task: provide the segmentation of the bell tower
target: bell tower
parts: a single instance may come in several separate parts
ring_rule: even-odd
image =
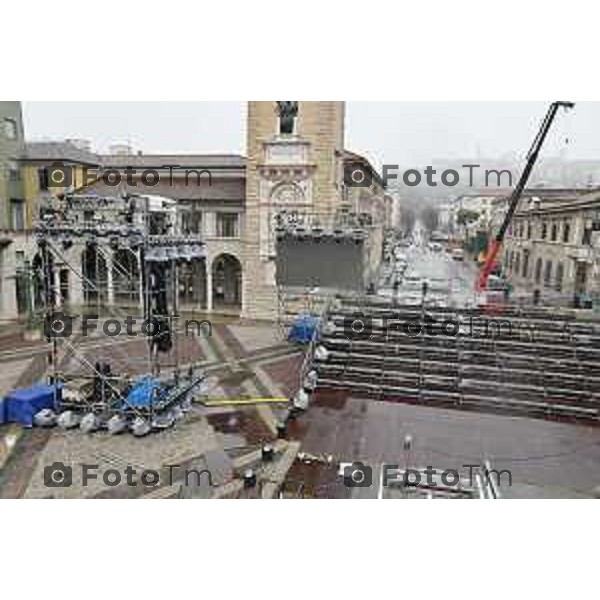
[[[244,290],[243,313],[245,317],[274,319],[277,312],[277,299],[275,279],[275,258],[274,227],[278,218],[306,218],[310,216],[332,214],[342,203],[344,131],[344,103],[335,101],[254,101],[247,104],[247,145]]]

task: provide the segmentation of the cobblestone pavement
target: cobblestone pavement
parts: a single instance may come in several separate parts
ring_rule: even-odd
[[[306,413],[290,424],[290,438],[302,442],[302,451],[321,456],[332,455],[335,461],[395,462],[453,470],[488,458],[495,469],[510,469],[515,483],[503,492],[506,497],[589,497],[600,481],[600,429],[579,425],[386,403],[333,394],[317,398]],[[47,489],[43,481],[44,468],[57,460],[73,467],[74,481],[80,481],[82,464],[98,464],[100,474],[106,469],[157,469],[163,477],[166,463],[198,464],[205,452],[221,448],[235,457],[274,439],[277,411],[267,406],[196,407],[193,415],[170,430],[138,440],[128,435],[112,437],[102,433],[86,435],[78,431],[69,432],[38,430],[23,431],[0,474],[0,497],[103,497],[116,498],[173,496],[175,490],[124,486],[108,487],[96,479],[86,488],[76,485],[68,489]],[[200,360],[215,383],[210,397],[227,399],[263,396],[290,397],[297,389],[302,348],[286,344],[275,326],[253,322],[218,323],[211,338],[193,338],[182,355],[189,359]],[[327,497],[348,497],[331,467],[312,475],[303,492],[296,488],[305,468],[294,466],[291,494]],[[144,350],[138,342],[127,341],[115,346],[97,346],[95,352],[88,348],[89,355],[120,361],[139,356]],[[8,387],[28,372],[28,362],[20,358],[0,363],[0,383]],[[414,440],[409,457],[403,447],[407,434]],[[7,426],[0,426],[0,436],[9,432]]]
[[[78,498],[101,497],[157,497],[156,488],[140,485],[133,489],[125,485],[107,487],[102,480],[102,473],[111,468],[122,472],[129,465],[140,473],[147,468],[159,471],[162,481],[166,480],[165,464],[190,465],[205,453],[224,446],[237,453],[274,439],[275,419],[269,406],[218,407],[206,408],[197,405],[192,415],[169,430],[140,439],[127,435],[113,436],[100,432],[90,435],[75,431],[26,429],[17,441],[0,473],[0,496],[36,498],[53,497]],[[192,362],[203,365],[215,383],[210,397],[227,399],[263,396],[280,396],[283,388],[258,366],[262,363],[277,362],[282,355],[298,352],[298,348],[288,345],[274,326],[253,322],[246,323],[236,320],[233,325],[218,322],[211,337],[180,337],[178,349],[170,353],[161,364],[165,369]],[[115,371],[135,376],[148,371],[146,339],[119,338],[86,340],[78,347],[87,361],[108,360]],[[23,361],[19,353],[10,361],[7,350],[0,364],[0,383],[7,392],[30,371],[31,358]],[[73,470],[73,486],[66,488],[48,488],[44,482],[44,468],[60,461]],[[98,465],[99,478],[91,481],[85,488],[80,484],[83,464]],[[70,373],[85,373],[86,369],[76,358],[69,358],[63,364]],[[0,437],[14,431],[7,426],[0,426]],[[40,349],[39,354],[45,362],[47,347]]]
[[[33,359],[27,359],[23,360],[16,360],[7,364],[0,364],[0,398],[3,397],[16,387],[17,387],[20,379],[25,372],[30,369]]]
[[[107,487],[102,479],[102,474],[111,468],[123,474],[127,466],[131,466],[138,472],[137,477],[145,470],[155,470],[166,476],[165,469],[167,465],[182,465],[218,447],[218,442],[213,428],[209,426],[205,418],[188,418],[171,429],[143,438],[135,438],[130,435],[111,436],[106,433],[87,435],[78,431],[68,432],[54,431],[43,449],[39,453],[37,463],[32,473],[24,496],[30,498],[48,497],[81,498],[92,497],[105,492]],[[56,463],[63,463],[72,470],[72,486],[67,488],[58,487],[50,489],[44,483],[44,469]],[[99,477],[90,481],[86,487],[82,485],[82,468],[84,464],[98,466]],[[122,475],[122,483],[112,491],[121,496],[126,485],[126,477]],[[142,495],[144,491],[141,481],[138,485],[138,494]]]

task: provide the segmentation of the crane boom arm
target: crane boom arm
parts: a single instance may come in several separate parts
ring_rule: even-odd
[[[527,161],[519,180],[509,199],[509,206],[502,224],[493,241],[490,243],[484,264],[480,272],[477,286],[478,292],[486,289],[488,279],[493,269],[505,236],[527,184],[533,169],[538,159],[539,154],[557,113],[560,108],[571,109],[575,106],[573,102],[558,101],[551,104],[527,156]]]

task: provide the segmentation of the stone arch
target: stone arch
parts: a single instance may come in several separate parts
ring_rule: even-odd
[[[541,257],[537,259],[535,269],[535,283],[538,284],[540,283],[542,274],[543,261]]]
[[[544,276],[544,285],[547,287],[551,285],[553,267],[553,263],[551,260],[547,260],[545,265]]]
[[[305,196],[304,192],[300,186],[293,182],[281,182],[272,188],[270,198],[271,202],[281,207],[289,206],[292,207],[305,204]]]
[[[242,266],[241,261],[234,255],[226,252],[218,255],[213,259],[211,268],[212,280],[213,308],[231,308],[240,309],[242,305]]]
[[[184,262],[177,266],[178,272],[178,301],[181,308],[207,308],[207,287],[206,258],[199,258]]]
[[[112,261],[112,279],[113,283],[115,300],[119,303],[136,304],[139,302],[140,287],[140,274],[138,256],[128,248],[119,248],[113,252]]]
[[[31,291],[33,298],[32,306],[36,310],[43,308],[45,303],[44,293],[43,270],[43,261],[39,252],[35,254],[35,255],[32,261],[33,274],[32,289]]]
[[[556,267],[555,282],[555,288],[557,292],[562,292],[563,287],[564,273],[564,266],[563,262],[559,262]]]
[[[522,267],[522,277],[526,279],[529,275],[529,270],[530,256],[529,251],[525,250],[523,254]]]
[[[106,261],[96,244],[87,244],[81,254],[81,265],[83,278],[83,298],[85,304],[93,304],[99,302],[104,302],[107,300],[108,278]]]

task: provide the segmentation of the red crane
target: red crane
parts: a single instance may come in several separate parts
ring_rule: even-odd
[[[572,109],[576,105],[572,102],[558,101],[551,104],[535,139],[527,156],[527,162],[519,180],[509,199],[509,207],[499,231],[489,246],[484,264],[480,272],[477,284],[477,292],[485,291],[488,279],[493,269],[506,233],[517,208],[545,140],[559,109],[561,108]]]

